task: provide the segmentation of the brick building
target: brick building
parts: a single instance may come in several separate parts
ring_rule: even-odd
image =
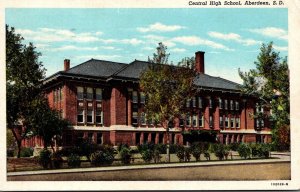
[[[50,106],[60,111],[62,116],[71,122],[71,126],[64,131],[61,145],[68,146],[78,143],[84,138],[88,139],[98,144],[109,144],[117,145],[120,143],[127,143],[132,146],[145,142],[166,143],[166,130],[159,125],[155,125],[147,121],[143,108],[145,100],[144,93],[139,91],[139,79],[140,73],[148,68],[149,63],[136,60],[128,64],[91,59],[70,69],[70,60],[65,59],[64,62],[64,70],[54,74],[44,80],[44,88],[49,100]],[[238,84],[219,77],[215,77],[205,74],[204,52],[195,52],[197,76],[194,83],[198,90],[198,96],[186,101],[186,106],[189,112],[185,113],[183,118],[175,120],[174,124],[174,128],[170,129],[170,143],[186,144],[196,141],[214,141],[218,140],[223,143],[244,142],[271,142],[271,136],[270,128],[268,120],[250,118],[250,114],[265,110],[257,107],[258,99],[242,94],[238,88]]]

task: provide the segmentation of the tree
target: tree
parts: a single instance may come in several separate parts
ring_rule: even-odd
[[[287,62],[287,58],[280,58],[279,53],[274,51],[272,41],[267,45],[263,43],[256,61],[254,63],[257,68],[252,69],[248,72],[241,72],[239,69],[239,74],[243,81],[243,85],[241,87],[242,92],[247,94],[252,95],[258,98],[262,101],[261,106],[271,109],[271,114],[267,116],[262,114],[256,114],[252,116],[255,118],[268,118],[272,122],[272,136],[273,144],[279,149],[283,147],[288,149],[289,143],[290,108],[289,87],[289,71]]]
[[[192,68],[194,60],[190,59],[186,59],[179,63],[178,66],[174,66],[166,64],[156,63],[158,61],[164,61],[168,60],[164,57],[170,55],[165,53],[166,48],[161,42],[157,50],[157,55],[155,54],[149,69],[143,72],[140,77],[140,86],[145,94],[146,100],[145,104],[146,116],[148,120],[152,120],[159,123],[166,129],[167,141],[167,151],[168,161],[170,160],[169,153],[169,128],[174,126],[172,124],[175,118],[179,118],[182,114],[187,99],[192,97],[195,93],[193,83],[196,73]]]
[[[42,119],[37,115],[39,111],[45,112],[48,116],[48,112],[52,113],[45,108],[49,104],[45,102],[44,94],[41,90],[41,83],[46,74],[42,64],[38,59],[41,54],[35,50],[35,48],[33,44],[26,45],[22,44],[23,38],[20,34],[16,34],[14,28],[6,25],[6,89],[7,93],[6,97],[7,111],[7,128],[10,128],[16,140],[18,148],[18,158],[20,155],[21,143],[23,139],[33,136],[35,132],[38,133],[35,129],[49,128],[46,126],[37,128],[37,121],[42,121],[46,124],[53,124],[51,120],[51,114],[47,119]],[[48,143],[48,138],[45,137],[47,141]]]
[[[62,133],[63,129],[67,127],[69,123],[65,120],[60,117],[60,113],[56,110],[50,108],[48,102],[49,101],[45,98],[40,98],[42,99],[38,99],[33,102],[33,107],[37,110],[34,110],[30,120],[31,124],[33,128],[32,130],[34,134],[42,137],[44,142],[44,146],[45,150],[50,144],[54,152],[53,143],[53,139],[56,139],[62,135]]]

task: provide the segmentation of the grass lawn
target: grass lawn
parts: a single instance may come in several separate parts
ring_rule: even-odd
[[[43,170],[43,167],[38,164],[38,158],[36,157],[28,157],[24,158],[7,158],[7,172],[24,171]],[[145,164],[143,160],[142,159],[140,154],[134,154],[133,157],[133,161],[131,161],[130,165],[138,165]],[[241,160],[241,159],[237,152],[233,152],[232,155],[228,155],[228,161],[237,160]],[[89,167],[93,167],[86,159],[85,157],[82,157],[81,167],[84,168]],[[177,158],[176,154],[171,154],[171,163],[179,163],[179,159]],[[122,164],[118,158],[118,155],[114,157],[117,159],[113,162],[112,166],[118,166],[122,165]],[[162,154],[161,156],[162,156],[160,163],[167,163],[166,160],[166,154]],[[211,160],[209,161],[218,161],[217,157],[213,154],[210,154]],[[62,168],[68,168],[67,162],[67,158],[63,158],[64,162]],[[200,161],[204,162],[208,162],[207,161],[203,154],[201,154]],[[191,158],[190,162],[196,162],[193,156],[191,156]],[[152,160],[151,164],[155,163]]]

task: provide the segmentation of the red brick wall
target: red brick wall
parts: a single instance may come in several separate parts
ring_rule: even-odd
[[[76,125],[77,121],[77,97],[76,93],[77,91],[76,86],[75,86],[70,82],[69,82],[65,84],[64,89],[64,97],[63,97],[65,105],[64,112],[65,112],[64,117],[68,120],[73,124]]]
[[[126,96],[125,89],[120,87],[116,87],[112,88],[110,104],[111,116],[111,125],[126,125],[126,120],[127,122],[126,116],[127,118],[126,103]]]

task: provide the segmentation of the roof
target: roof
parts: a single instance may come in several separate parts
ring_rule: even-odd
[[[68,70],[63,72],[59,72],[45,79],[45,81],[49,80],[52,77],[58,75],[75,75],[79,77],[83,76],[87,76],[97,78],[104,78],[108,80],[113,79],[127,79],[138,80],[142,72],[147,69],[150,64],[149,62],[142,61],[136,60],[128,64],[108,61],[99,60],[91,59]],[[218,77],[216,77],[205,74],[199,73],[194,82],[197,87],[208,88],[227,90],[232,90],[239,91],[238,85],[240,84]]]
[[[74,74],[90,76],[99,77],[108,77],[112,75],[117,71],[127,66],[127,64],[108,61],[99,60],[91,59],[81,64],[69,69],[70,70],[65,71],[65,73],[70,74]]]

